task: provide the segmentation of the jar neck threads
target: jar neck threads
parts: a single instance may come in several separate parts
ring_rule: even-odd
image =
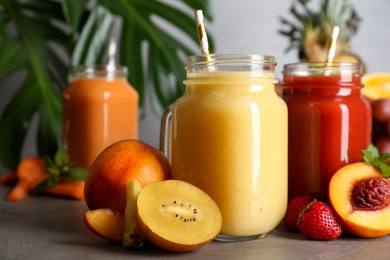
[[[296,63],[288,64],[284,65],[283,70],[283,76],[318,76],[341,75],[348,75],[351,77],[356,77],[360,78],[363,74],[363,68],[361,64],[357,63],[339,63],[335,62],[331,63],[323,62],[317,62],[313,63]]]
[[[94,78],[98,77],[103,78],[126,78],[128,74],[128,70],[127,67],[123,66],[115,66],[115,67],[111,69],[107,69],[107,65],[99,64],[91,64],[87,65],[80,65],[72,69],[72,78]]]
[[[187,58],[186,67],[185,67],[187,74],[187,80],[183,83],[188,84],[191,82],[205,81],[209,82],[217,80],[220,83],[236,81],[266,81],[272,84],[276,84],[275,75],[275,70],[276,62],[274,57],[265,55],[249,54],[237,54],[234,53],[230,54],[204,54],[191,56]]]

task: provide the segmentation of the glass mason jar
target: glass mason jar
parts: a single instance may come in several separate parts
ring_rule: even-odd
[[[361,82],[362,68],[358,63],[298,63],[284,65],[284,80],[282,87],[282,96],[287,104],[289,121],[288,170],[289,177],[288,188],[289,199],[302,195],[310,195],[326,201],[328,197],[328,186],[331,178],[336,171],[347,164],[362,161],[363,151],[371,141],[371,108],[367,100],[363,98],[360,92],[363,86]]]
[[[89,168],[101,151],[114,142],[124,139],[136,139],[138,131],[138,94],[127,81],[127,68],[119,66],[112,70],[107,70],[107,65],[83,65],[73,69],[72,74],[73,79],[70,85],[66,88],[62,94],[63,118],[63,147],[68,150],[70,160],[75,162],[74,166],[86,168]]]
[[[274,77],[275,59],[270,56],[242,54],[214,54],[210,55],[196,55],[187,58],[187,78],[184,82],[186,86],[185,94],[173,104],[172,113],[163,117],[162,130],[166,128],[166,118],[172,117],[171,150],[172,178],[186,181],[195,185],[207,193],[215,200],[221,211],[223,219],[223,225],[220,235],[215,239],[223,241],[246,240],[253,239],[263,236],[275,228],[284,216],[287,204],[287,108],[285,103],[275,92],[274,88],[277,81]],[[168,144],[166,133],[162,148],[167,155],[168,150],[164,144]]]

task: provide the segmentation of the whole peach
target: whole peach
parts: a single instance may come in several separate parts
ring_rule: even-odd
[[[111,145],[101,152],[90,167],[85,183],[85,187],[84,192],[86,204],[91,210],[103,208],[108,208],[123,215],[126,204],[126,184],[128,180],[137,179],[143,187],[153,181],[162,181],[170,178],[170,166],[169,162],[163,153],[157,149],[141,141],[135,140],[122,140]]]

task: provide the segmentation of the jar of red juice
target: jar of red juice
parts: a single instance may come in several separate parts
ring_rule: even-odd
[[[331,178],[336,171],[347,164],[362,161],[363,151],[371,141],[371,134],[372,124],[370,103],[359,93],[363,86],[361,82],[362,68],[358,63],[296,63],[284,65],[283,73],[282,96],[288,107],[288,190],[289,200],[300,195],[311,195],[321,200],[327,200],[328,194],[328,186]]]

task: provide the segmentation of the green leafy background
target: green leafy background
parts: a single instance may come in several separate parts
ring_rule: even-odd
[[[198,39],[193,14],[193,10],[202,9],[207,20],[212,21],[211,0],[178,0],[181,7],[169,5],[163,1],[151,0],[64,0],[60,1],[48,0],[0,0],[0,88],[18,88],[0,116],[0,165],[12,171],[16,168],[21,156],[21,152],[33,119],[37,117],[38,127],[36,135],[37,155],[54,156],[60,145],[62,112],[60,95],[68,83],[70,67],[80,64],[94,64],[104,62],[106,50],[115,28],[119,28],[117,37],[118,49],[118,63],[129,67],[129,81],[140,94],[140,108],[144,108],[146,98],[150,99],[153,110],[157,116],[170,104],[184,92],[183,80],[185,76],[184,65],[185,57],[200,52],[192,46],[197,46]],[[17,86],[5,84],[7,78],[15,74],[21,77],[21,84]],[[161,19],[181,33],[180,38],[160,24]],[[209,34],[211,52],[214,46],[212,39]]]

